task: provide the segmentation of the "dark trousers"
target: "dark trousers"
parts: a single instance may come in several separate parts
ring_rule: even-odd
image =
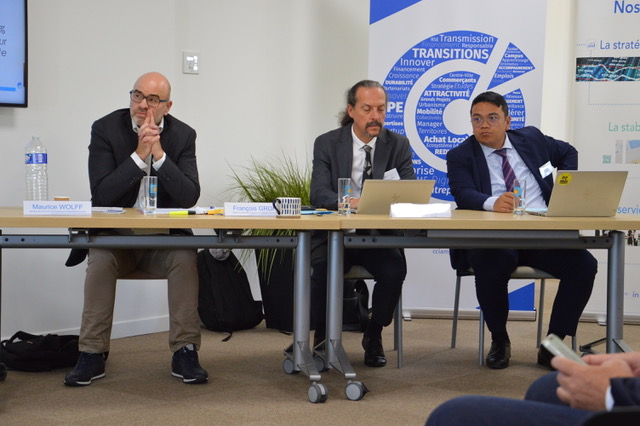
[[[481,426],[510,426],[516,424],[520,426],[573,426],[583,425],[587,418],[593,415],[593,411],[572,408],[560,401],[556,396],[557,382],[557,373],[550,373],[539,378],[529,388],[523,400],[486,396],[470,395],[455,398],[444,403],[433,411],[426,422],[426,426],[470,425]]]
[[[590,297],[597,269],[597,260],[586,250],[532,250],[473,249],[465,251],[466,259],[475,272],[476,294],[488,327],[494,336],[506,336],[506,324],[509,307],[507,286],[511,273],[519,266],[528,266],[540,269],[552,275],[560,280],[558,291],[553,306],[549,327],[549,333],[574,336],[576,331],[579,318]]]
[[[403,282],[407,272],[406,263],[403,253],[398,249],[349,249],[344,251],[344,270],[345,274],[353,265],[361,265],[374,276],[375,284],[372,296],[372,319],[383,327],[391,323],[394,311],[401,292]],[[312,251],[311,264],[312,268],[311,285],[311,308],[312,322],[316,330],[325,330],[327,293],[327,245],[323,244]]]

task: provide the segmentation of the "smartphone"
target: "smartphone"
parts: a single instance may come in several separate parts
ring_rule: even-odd
[[[554,334],[550,334],[541,341],[542,345],[554,355],[564,357],[574,361],[582,364],[586,364],[584,360],[575,352],[562,341],[558,336]]]

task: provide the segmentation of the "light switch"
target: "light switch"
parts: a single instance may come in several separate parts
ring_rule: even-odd
[[[190,74],[199,74],[199,54],[195,52],[191,52],[183,51],[183,73]]]

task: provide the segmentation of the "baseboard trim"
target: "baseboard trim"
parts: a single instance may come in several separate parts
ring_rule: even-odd
[[[403,317],[406,321],[412,318],[442,319],[453,319],[453,312],[451,309],[435,308],[411,308],[409,309],[403,309]],[[511,320],[534,321],[537,319],[537,311],[510,311],[508,319]],[[460,309],[458,319],[472,319],[479,320],[479,310],[475,309]]]
[[[414,318],[437,319],[453,319],[453,310],[444,308],[408,308],[403,310],[402,314],[403,318],[408,321]],[[584,312],[579,320],[582,322],[596,322],[602,326],[606,326],[606,314],[599,312]],[[510,311],[508,319],[511,320],[534,321],[537,319],[537,311]],[[470,319],[479,320],[479,310],[475,309],[461,309],[459,312],[459,319],[470,320]],[[624,324],[636,325],[640,324],[640,314],[624,314]]]
[[[169,319],[168,315],[137,319],[126,321],[113,322],[112,334],[111,338],[118,338],[134,336],[166,331],[169,329]]]

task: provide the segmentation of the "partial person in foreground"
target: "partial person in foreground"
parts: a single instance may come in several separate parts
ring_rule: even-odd
[[[516,424],[520,426],[575,426],[584,424],[589,418],[604,410],[611,411],[636,407],[638,412],[624,414],[633,421],[625,424],[640,424],[640,352],[627,353],[590,355],[582,357],[588,365],[583,365],[562,357],[553,357],[551,364],[558,371],[541,377],[529,387],[524,400],[520,400],[485,396],[466,396],[455,398],[441,405],[433,411],[426,422],[426,426],[451,426],[455,425],[476,426],[508,426]],[[612,419],[609,424],[618,426],[622,424]]]
[[[153,72],[140,76],[129,93],[130,101],[129,108],[116,110],[93,123],[89,151],[89,175],[93,206],[141,207],[143,198],[141,182],[145,175],[158,176],[158,208],[189,208],[195,205],[200,195],[196,157],[196,131],[168,113],[172,105],[170,82],[161,74]],[[198,302],[198,277],[195,249],[89,249],[84,290],[84,304],[79,342],[80,356],[76,365],[65,377],[64,384],[68,386],[87,386],[94,380],[105,376],[105,362],[109,351],[117,280],[136,270],[157,277],[166,277],[168,282],[169,328],[169,347],[173,354],[171,374],[188,384],[203,383],[208,380],[208,373],[200,366],[197,351],[201,343],[200,324],[197,310]],[[152,234],[191,234],[189,229],[144,230],[115,229],[98,231],[102,233],[128,235],[141,233]],[[83,261],[87,252],[74,250],[66,264],[72,266]]]
[[[505,98],[494,92],[486,92],[479,95],[472,101],[471,112],[473,135],[447,153],[447,164],[449,185],[458,208],[490,211],[512,214],[514,207],[513,183],[515,179],[526,182],[526,208],[547,208],[553,185],[553,170],[576,170],[578,166],[578,151],[567,143],[542,134],[537,128],[529,126],[516,130],[510,130],[511,119]],[[493,340],[485,362],[489,368],[500,369],[508,367],[511,354],[511,345],[506,326],[509,309],[508,284],[511,273],[519,266],[528,266],[540,269],[561,280],[553,307],[548,331],[562,338],[575,335],[579,319],[590,297],[597,269],[597,260],[586,250],[465,249],[450,251],[453,269],[474,271],[477,297]],[[550,369],[551,354],[542,347],[538,353],[537,364]]]
[[[365,179],[415,179],[409,140],[405,137],[384,128],[387,103],[387,93],[378,81],[364,80],[355,84],[347,93],[346,108],[341,117],[341,127],[319,136],[314,142],[313,166],[311,184],[311,202],[315,207],[336,210],[338,202],[338,178],[350,178],[353,195],[351,207],[357,208],[361,190]],[[406,273],[406,261],[400,249],[351,249],[344,252],[344,271],[348,271],[353,264],[360,265],[374,276],[375,284],[372,297],[372,313],[361,343],[365,351],[364,364],[373,367],[383,367],[387,363],[382,344],[381,329],[391,323]],[[312,237],[312,317],[315,326],[314,347],[320,346],[325,339],[327,272],[327,232],[313,232]]]

